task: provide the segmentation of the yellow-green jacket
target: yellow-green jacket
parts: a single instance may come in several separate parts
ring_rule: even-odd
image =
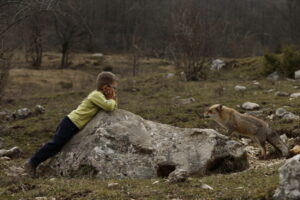
[[[71,112],[68,116],[71,121],[80,129],[81,129],[96,115],[98,111],[102,109],[106,111],[112,111],[117,108],[117,103],[115,100],[111,99],[106,99],[103,93],[100,91],[95,90],[90,93],[82,102],[77,108],[77,109]]]

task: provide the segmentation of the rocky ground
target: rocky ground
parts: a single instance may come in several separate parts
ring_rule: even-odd
[[[11,150],[0,158],[0,199],[88,199],[183,199],[270,199],[278,185],[278,169],[285,160],[279,156],[271,146],[268,147],[269,157],[265,160],[257,159],[258,147],[250,141],[238,138],[237,140],[247,145],[248,158],[250,166],[246,171],[226,174],[214,174],[202,177],[192,176],[182,183],[170,184],[163,178],[112,180],[101,180],[91,177],[88,169],[82,174],[77,174],[67,177],[57,177],[47,161],[39,170],[39,179],[28,179],[23,172],[22,165],[31,154],[51,137],[60,119],[74,109],[93,87],[95,74],[105,67],[112,67],[114,71],[120,75],[120,87],[118,91],[120,108],[133,112],[148,120],[185,128],[212,128],[225,135],[225,131],[213,122],[204,118],[202,114],[209,105],[220,103],[236,109],[241,112],[247,112],[267,121],[277,130],[291,147],[300,143],[300,123],[297,118],[300,114],[300,102],[296,94],[300,92],[300,82],[289,80],[267,80],[259,74],[262,63],[261,58],[251,58],[236,60],[234,66],[229,66],[219,71],[209,71],[208,81],[192,82],[184,82],[170,63],[157,59],[144,60],[140,61],[140,71],[138,77],[132,77],[129,73],[131,66],[126,56],[107,56],[106,61],[102,63],[91,64],[95,62],[81,54],[73,64],[73,69],[61,73],[56,69],[51,69],[52,63],[45,69],[32,71],[27,69],[20,69],[11,71],[4,101],[0,106],[1,127],[0,132],[0,149]],[[44,109],[38,108],[40,104]],[[255,103],[250,105],[245,102]],[[86,64],[87,59],[90,64]]]

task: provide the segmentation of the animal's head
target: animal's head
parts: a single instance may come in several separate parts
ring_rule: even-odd
[[[219,116],[223,109],[223,105],[219,104],[215,104],[215,105],[210,106],[206,112],[204,114],[205,117],[213,118],[217,118]]]

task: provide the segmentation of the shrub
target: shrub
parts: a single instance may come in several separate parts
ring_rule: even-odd
[[[294,72],[300,69],[300,51],[299,51],[294,47],[288,46],[290,47],[287,47],[283,48],[282,54],[277,55],[277,54],[272,53],[268,53],[264,55],[264,74],[269,74],[275,71],[277,71],[281,76],[293,78],[294,74]]]

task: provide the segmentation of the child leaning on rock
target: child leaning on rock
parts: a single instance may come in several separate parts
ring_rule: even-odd
[[[40,163],[57,154],[70,139],[80,130],[96,115],[98,111],[102,110],[107,111],[114,111],[117,107],[116,96],[117,78],[113,73],[109,72],[101,72],[97,78],[97,89],[91,92],[82,102],[78,107],[63,119],[59,124],[57,128],[54,136],[51,141],[46,144],[41,148],[26,162],[24,166],[25,170],[31,177],[35,177],[36,169]]]

